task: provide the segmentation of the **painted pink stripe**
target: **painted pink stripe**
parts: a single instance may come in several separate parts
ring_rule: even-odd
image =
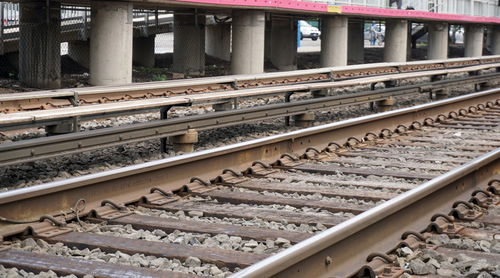
[[[403,10],[379,8],[356,6],[341,6],[342,12],[344,14],[371,15],[381,17],[408,18],[415,18],[448,21],[458,21],[484,23],[496,23],[500,24],[500,18],[492,17],[477,17],[473,16],[457,15],[410,10]],[[256,7],[274,8],[295,10],[312,11],[322,13],[326,13],[328,10],[328,5],[326,4],[304,1],[286,0],[170,0],[176,2],[185,2],[227,6]]]
[[[327,12],[327,5],[325,4],[304,1],[270,0],[173,0],[179,2],[187,2],[209,4],[219,5],[236,6],[261,7],[268,7],[285,9],[302,10],[322,12]]]
[[[342,14],[350,14],[371,15],[383,17],[408,18],[415,18],[430,19],[446,21],[464,21],[469,22],[492,23],[500,23],[500,18],[490,17],[479,17],[462,15],[458,15],[439,13],[428,12],[424,11],[406,10],[388,9],[382,8],[378,8],[355,6],[342,6]]]

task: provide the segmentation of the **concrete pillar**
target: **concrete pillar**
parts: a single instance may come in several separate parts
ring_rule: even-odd
[[[173,71],[175,72],[193,75],[203,75],[205,70],[205,16],[197,16],[190,14],[186,15],[184,14],[174,13],[174,42],[173,65]]]
[[[217,112],[222,111],[229,111],[233,109],[233,102],[228,101],[230,102],[225,102],[213,104],[212,106],[213,110]]]
[[[491,49],[491,54],[494,55],[500,55],[500,26],[492,26],[492,30]]]
[[[313,126],[315,118],[315,117],[314,113],[310,112],[306,113],[293,116],[294,120],[295,126],[304,128]]]
[[[428,53],[427,55],[429,60],[440,59],[448,59],[448,24],[443,22],[444,23],[438,22],[440,23],[428,23]]]
[[[196,130],[192,129],[188,129],[186,133],[185,134],[171,137],[172,143],[173,143],[173,147],[175,152],[182,152],[186,153],[193,152],[194,150],[194,144],[198,142],[198,133]]]
[[[297,20],[291,18],[273,17],[271,25],[271,45],[270,43],[271,53],[270,60],[273,65],[280,70],[297,70]]]
[[[449,95],[449,89],[445,88],[441,89],[439,89],[433,90],[435,100],[440,100],[447,99]]]
[[[262,73],[264,70],[264,49],[265,27],[265,15],[263,11],[247,10],[233,10],[232,25],[233,29],[232,38],[232,50],[231,69],[233,74],[249,74]]]
[[[406,62],[407,56],[408,24],[408,20],[394,19],[387,19],[386,22],[385,40],[384,55],[384,62]]]
[[[471,24],[465,25],[464,44],[465,49],[464,54],[465,57],[473,57],[482,56],[483,49],[484,29],[483,25]]]
[[[394,105],[395,103],[395,101],[393,97],[391,97],[389,98],[384,100],[378,101],[376,102],[377,106],[377,111],[379,112],[383,112],[390,111]]]
[[[76,41],[72,41],[68,42],[68,54],[71,59],[76,62],[80,65],[88,69],[89,68],[90,54],[90,41],[82,41],[78,40]]]
[[[50,5],[48,8],[46,1],[36,1],[22,0],[20,3],[20,20],[19,59],[19,80],[30,87],[46,89],[55,89],[60,88],[61,78],[60,47],[60,33],[61,29],[60,2],[49,1]]]
[[[321,52],[320,61],[321,67],[343,66],[347,65],[348,29],[348,18],[343,16],[326,16],[322,18]]]
[[[147,37],[138,37],[133,39],[133,63],[146,67],[155,67],[155,34]]]
[[[132,52],[133,38],[132,3],[123,2],[92,1],[91,23],[90,56],[90,84],[95,85],[113,85],[126,84],[132,82]]]
[[[348,25],[349,23],[348,30],[348,61],[355,64],[362,64],[364,61],[364,23],[363,19],[357,19],[355,20],[349,20]]]
[[[225,61],[230,61],[231,41],[231,23],[217,23],[219,24],[208,25],[206,28],[206,53],[211,56],[218,58]]]

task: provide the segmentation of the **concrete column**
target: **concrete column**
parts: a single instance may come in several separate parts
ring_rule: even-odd
[[[377,112],[386,112],[391,110],[395,103],[395,101],[393,97],[389,97],[388,99],[377,101]]]
[[[347,65],[348,29],[348,18],[343,16],[326,16],[322,18],[321,51],[320,61],[321,67],[343,66]]]
[[[232,20],[233,28],[231,69],[233,74],[249,74],[262,73],[264,70],[264,49],[265,27],[265,15],[263,11],[247,10],[243,11],[239,10],[233,10],[233,15]]]
[[[77,40],[79,41],[72,41],[68,42],[68,54],[72,60],[76,62],[80,65],[88,69],[89,68],[90,54],[90,41],[81,41]]]
[[[387,19],[386,22],[385,40],[384,55],[384,62],[406,62],[407,56],[408,24],[408,20],[394,19]]]
[[[434,92],[434,96],[435,100],[440,100],[447,99],[449,95],[449,89],[445,88],[443,89],[437,89],[432,91],[433,94]]]
[[[273,17],[271,25],[271,55],[270,60],[273,65],[280,70],[297,70],[297,20],[290,18]]]
[[[209,25],[206,28],[206,53],[211,56],[218,58],[225,61],[230,61],[231,41],[231,23],[217,23],[219,24]]]
[[[191,14],[185,15],[177,13],[174,13],[174,42],[173,65],[173,71],[175,72],[193,75],[204,75],[205,65],[205,16],[196,16]]]
[[[428,56],[427,54],[429,60],[438,59],[448,59],[448,23],[429,23],[428,26]]]
[[[465,49],[464,54],[465,57],[473,57],[482,56],[483,49],[484,29],[483,25],[471,24],[465,25],[464,44]]]
[[[492,32],[491,47],[491,51],[492,55],[500,55],[500,26],[492,26]]]
[[[315,117],[314,113],[310,112],[306,113],[293,116],[294,120],[295,126],[304,128],[313,126],[314,124]]]
[[[362,64],[364,61],[364,23],[363,19],[358,19],[356,20],[349,20],[348,25],[349,23],[348,34],[348,62],[356,64]]]
[[[146,67],[155,67],[155,34],[147,37],[138,37],[133,39],[133,63]]]
[[[189,153],[194,151],[194,144],[198,142],[198,133],[196,130],[192,129],[188,129],[185,134],[171,137],[171,142],[172,140],[174,151],[176,152],[180,152]]]
[[[22,0],[20,3],[20,20],[19,59],[19,80],[30,87],[49,89],[55,89],[60,88],[61,78],[60,47],[60,30],[61,32],[60,2],[49,1],[51,6],[47,7],[47,1],[27,1]]]
[[[92,1],[91,23],[90,56],[90,84],[95,85],[113,85],[126,84],[132,82],[132,53],[133,37],[132,4],[125,2]]]

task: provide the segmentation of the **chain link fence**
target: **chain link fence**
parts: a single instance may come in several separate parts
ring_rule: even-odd
[[[87,6],[61,5],[53,5],[49,7],[50,12],[46,13],[46,1],[41,1],[36,3],[43,6],[41,10],[40,7],[25,5],[21,7],[19,3],[9,2],[0,2],[0,77],[18,78],[20,64],[19,53],[20,48],[25,47],[40,48],[47,44],[46,40],[53,40],[54,36],[48,36],[49,32],[31,32],[27,35],[22,33],[20,29],[34,28],[44,29],[35,18],[43,16],[49,19],[44,24],[50,26],[51,22],[60,22],[56,29],[60,30],[56,38],[60,43],[60,54],[61,72],[65,78],[71,76],[85,80],[88,73],[90,50],[91,22],[91,8]],[[167,10],[149,9],[133,9],[134,40],[145,38],[154,39],[154,51],[161,60],[151,65],[168,66],[171,62],[171,53],[173,49],[173,14]],[[23,20],[23,28],[20,23],[21,8],[32,9],[25,14],[31,15]],[[43,58],[39,57],[39,63],[51,63]],[[33,53],[44,53],[39,49]],[[20,45],[21,41],[28,42]]]

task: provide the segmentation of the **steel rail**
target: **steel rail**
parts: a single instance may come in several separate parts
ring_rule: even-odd
[[[236,99],[261,97],[266,96],[284,94],[294,92],[309,92],[318,91],[323,89],[343,87],[347,86],[364,85],[416,78],[434,76],[440,76],[452,73],[475,72],[479,70],[499,67],[500,63],[482,65],[456,69],[437,70],[420,72],[404,73],[373,77],[366,77],[350,80],[340,81],[320,82],[304,84],[288,85],[246,89],[227,92],[219,92],[175,97],[128,101],[112,103],[37,111],[12,113],[13,114],[0,115],[0,127],[4,130],[17,129],[35,126],[41,126],[48,125],[56,120],[70,120],[76,117],[90,119],[113,115],[117,113],[122,114],[127,112],[131,113],[147,109],[161,108],[166,106],[197,105],[204,105],[212,103],[227,102]],[[433,84],[421,84],[429,86]]]
[[[264,84],[273,85],[279,83],[295,84],[299,83],[322,80],[327,81],[339,80],[364,76],[373,76],[383,74],[412,72],[424,70],[457,68],[467,66],[500,62],[500,55],[468,58],[458,58],[443,60],[430,60],[400,63],[383,63],[356,65],[315,69],[290,71],[286,72],[267,73],[252,75],[236,75],[155,82],[139,83],[115,86],[101,86],[21,93],[5,94],[0,94],[0,110],[23,101],[30,105],[44,105],[52,100],[66,100],[67,106],[72,106],[82,98],[89,97],[113,98],[114,95],[122,98],[136,94],[148,98],[148,94],[154,97],[162,96],[169,92],[179,91],[183,93],[193,90],[209,91],[231,89],[242,87],[253,87]]]
[[[219,175],[222,169],[229,168],[239,171],[246,169],[253,162],[259,160],[267,163],[276,161],[283,153],[302,153],[309,147],[323,149],[333,142],[343,144],[348,137],[362,138],[369,132],[379,133],[384,128],[395,130],[401,125],[409,126],[416,121],[422,122],[426,119],[470,107],[493,102],[500,102],[500,89],[493,89],[446,100],[416,106],[305,129],[194,153],[178,156],[93,174],[0,193],[0,211],[3,217],[13,219],[32,219],[44,214],[59,214],[63,211],[69,211],[79,199],[85,199],[87,203],[86,210],[81,212],[81,216],[101,206],[101,201],[107,199],[126,204],[136,202],[149,193],[151,188],[158,187],[166,191],[180,190],[193,177],[209,179]],[[29,225],[9,225],[1,224],[0,229],[0,237],[21,233],[30,227]]]
[[[424,231],[432,216],[438,213],[447,214],[456,200],[470,200],[471,193],[481,185],[486,186],[490,178],[500,175],[500,148],[497,149],[486,154],[394,198],[359,215],[295,245],[231,276],[233,278],[294,277],[351,277],[364,265],[368,263],[367,258],[371,253],[380,252],[389,252],[402,240],[401,235],[407,231]]]
[[[56,136],[45,137],[0,144],[0,166],[43,159],[65,154],[80,152],[152,139],[185,134],[188,129],[195,129],[199,131],[220,128],[244,123],[248,123],[282,117],[290,116],[336,107],[356,105],[386,99],[392,96],[397,96],[415,93],[420,93],[419,86],[410,86],[403,88],[394,88],[365,93],[358,93],[344,96],[326,97],[300,101],[268,105],[264,106],[221,112],[217,112],[149,122],[80,132]]]
[[[346,95],[327,97],[242,109],[183,117],[122,126],[40,138],[0,144],[0,166],[8,165],[53,157],[61,155],[99,149],[101,148],[183,134],[189,129],[195,129],[199,131],[220,128],[234,125],[290,116],[337,107],[357,105],[409,94],[422,93],[424,85],[420,84],[358,93]],[[475,82],[484,82],[497,74],[474,77],[469,77],[459,81],[451,80],[444,80],[433,83],[433,87],[461,86]]]

